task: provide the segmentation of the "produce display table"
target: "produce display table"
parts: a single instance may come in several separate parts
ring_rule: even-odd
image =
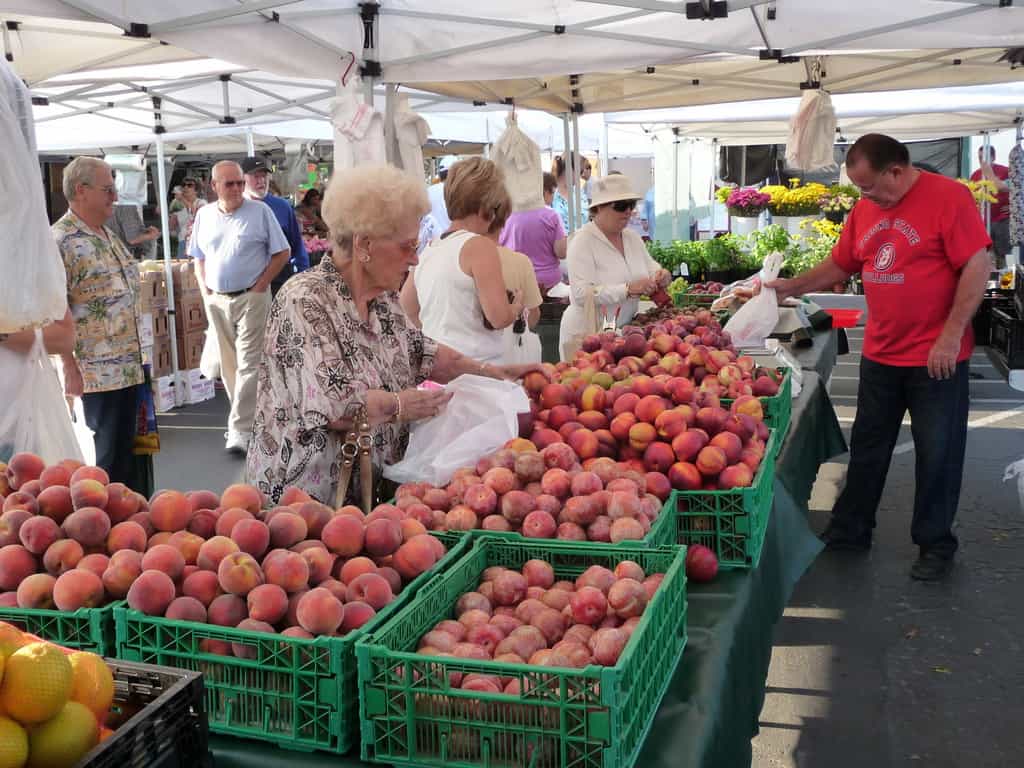
[[[800,365],[801,369],[805,371],[813,371],[826,381],[835,365],[839,351],[839,330],[834,329],[826,331],[814,333],[812,337],[812,347],[795,348],[788,344],[784,345]]]
[[[807,524],[806,503],[819,465],[847,448],[820,375],[808,370],[800,397],[794,400],[790,432],[779,454],[773,511],[769,521],[760,565],[755,571],[722,572],[711,585],[689,584],[688,644],[636,765],[651,768],[657,766],[718,768],[751,764],[751,738],[755,735],[772,648],[772,632],[798,579],[822,548]],[[216,768],[337,768],[365,766],[356,753],[346,756],[286,752],[260,742],[249,742],[211,734],[210,745]]]

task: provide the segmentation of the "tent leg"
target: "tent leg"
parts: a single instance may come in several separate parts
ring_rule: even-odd
[[[606,176],[610,169],[609,129],[604,114],[602,114],[602,129],[600,139],[599,171],[601,176]]]
[[[582,222],[586,220],[586,213],[582,209],[582,189],[580,173],[581,169],[577,164],[577,158],[580,157],[580,149],[578,121],[576,112],[573,112],[571,116],[573,139],[573,184],[572,188],[575,201],[575,207],[578,221]]]
[[[563,130],[564,134],[563,149],[563,156],[565,163],[565,171],[567,178],[572,178],[572,170],[575,165],[571,148],[570,123],[568,113],[563,113]],[[576,229],[575,204],[575,195],[569,190],[568,200],[569,224],[569,231],[567,235],[572,234]]]
[[[672,198],[672,240],[679,240],[679,200],[678,196],[679,178],[679,148],[680,140],[678,132],[678,128],[674,128],[673,155]]]
[[[987,199],[984,203],[984,218],[985,226],[987,231],[991,231],[991,206]],[[991,143],[989,134],[987,131],[983,133],[983,155],[988,161],[990,157],[990,149]]]
[[[170,243],[166,170],[163,138],[158,134],[156,138],[158,197],[160,216],[168,308],[168,327],[175,327],[175,313],[172,257]],[[176,387],[181,385],[177,347],[176,342],[170,345],[172,369]]]
[[[246,130],[247,157],[254,157],[255,155],[254,137],[253,130],[250,126]]]
[[[712,139],[712,166],[713,170],[711,176],[709,195],[710,205],[710,228],[711,236],[714,237],[716,230],[716,211],[715,180],[718,175],[717,171],[718,161],[718,139]]]
[[[395,109],[397,97],[397,86],[388,82],[385,86],[385,107],[384,124],[386,161],[391,165],[400,166],[400,160],[397,154],[395,130]]]

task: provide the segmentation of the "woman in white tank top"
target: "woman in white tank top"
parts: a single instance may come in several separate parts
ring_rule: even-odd
[[[523,311],[521,291],[514,292],[510,300],[502,275],[497,245],[486,236],[497,218],[504,222],[512,209],[501,170],[490,160],[473,158],[455,164],[450,170],[445,185],[445,200],[452,223],[449,231],[429,244],[420,255],[420,262],[402,289],[401,302],[408,316],[429,337],[481,362],[501,363],[504,353],[502,329],[512,324]]]

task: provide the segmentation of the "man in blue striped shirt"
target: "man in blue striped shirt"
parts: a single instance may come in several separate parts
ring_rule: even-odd
[[[269,169],[265,159],[253,157],[244,160],[242,166],[245,177],[245,197],[250,200],[261,201],[267,204],[273,212],[289,244],[291,254],[289,260],[271,283],[271,293],[273,297],[288,278],[309,268],[309,257],[304,245],[300,226],[292,206],[287,200],[269,193]]]

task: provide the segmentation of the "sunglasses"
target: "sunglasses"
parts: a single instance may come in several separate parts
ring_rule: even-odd
[[[617,201],[611,204],[613,210],[620,213],[634,210],[636,206],[636,200],[626,200],[624,201]]]
[[[242,180],[226,180],[219,183],[228,188],[235,187],[244,187],[246,181]]]

